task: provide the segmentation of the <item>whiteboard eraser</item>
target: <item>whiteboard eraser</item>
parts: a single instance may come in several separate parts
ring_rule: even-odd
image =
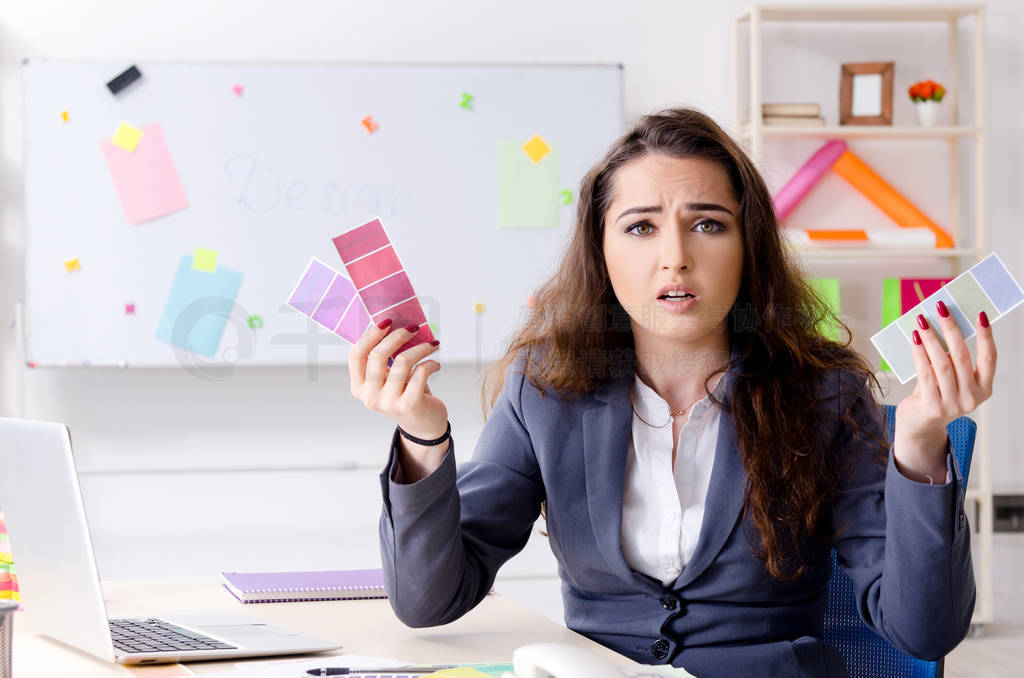
[[[136,66],[133,65],[122,73],[117,76],[106,84],[111,93],[116,95],[126,87],[141,78],[141,73]]]

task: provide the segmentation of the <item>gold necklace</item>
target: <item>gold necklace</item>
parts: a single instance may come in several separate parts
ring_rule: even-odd
[[[675,412],[670,411],[670,419],[663,424],[658,426],[649,423],[638,413],[635,407],[632,390],[630,394],[631,407],[633,412],[640,421],[652,428],[663,428],[673,421],[674,417],[685,414],[692,405],[679,411]]]

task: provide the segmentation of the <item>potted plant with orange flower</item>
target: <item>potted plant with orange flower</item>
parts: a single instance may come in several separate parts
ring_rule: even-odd
[[[938,120],[939,106],[946,92],[945,88],[940,84],[930,80],[917,82],[909,88],[908,93],[915,106],[916,116],[919,124],[923,126],[934,126]]]

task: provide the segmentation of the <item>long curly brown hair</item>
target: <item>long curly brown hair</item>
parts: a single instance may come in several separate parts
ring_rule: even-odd
[[[535,292],[533,308],[522,327],[514,334],[503,357],[490,366],[483,378],[485,417],[503,387],[505,370],[521,352],[526,358],[524,375],[543,393],[547,387],[566,397],[576,397],[597,387],[603,380],[632,372],[636,368],[633,337],[627,315],[612,290],[603,254],[604,217],[611,201],[615,171],[635,159],[653,153],[712,160],[725,169],[739,207],[738,219],[743,233],[744,249],[741,289],[726,319],[733,359],[708,377],[704,390],[733,416],[739,452],[748,477],[743,509],[758,530],[759,540],[748,534],[752,548],[773,578],[792,579],[806,571],[799,546],[805,539],[829,540],[827,511],[842,469],[817,427],[812,425],[824,374],[837,369],[853,377],[848,383],[879,385],[871,365],[850,347],[852,334],[805,279],[792,255],[785,250],[769,192],[757,169],[738,144],[705,114],[690,108],[675,108],[641,118],[585,177],[580,188],[575,229],[556,273]],[[736,367],[724,404],[707,388],[717,374]],[[846,335],[842,343],[825,338],[819,330],[823,323],[836,323]],[[848,415],[845,423],[860,429]]]

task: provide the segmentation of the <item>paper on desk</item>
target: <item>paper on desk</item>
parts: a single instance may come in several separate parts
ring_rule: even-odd
[[[362,667],[399,668],[414,665],[414,663],[397,659],[373,657],[354,654],[341,654],[339,655],[327,655],[314,659],[305,658],[299,659],[257,660],[236,663],[232,669],[210,672],[200,671],[198,664],[191,667],[203,676],[229,676],[233,678],[295,678],[310,669],[329,667],[339,667],[358,668]]]
[[[663,665],[652,665],[650,666],[635,666],[625,667],[621,669],[627,678],[694,678],[686,669]]]
[[[162,664],[146,666],[133,665],[125,667],[138,678],[178,678],[194,676],[196,674],[183,664]]]

